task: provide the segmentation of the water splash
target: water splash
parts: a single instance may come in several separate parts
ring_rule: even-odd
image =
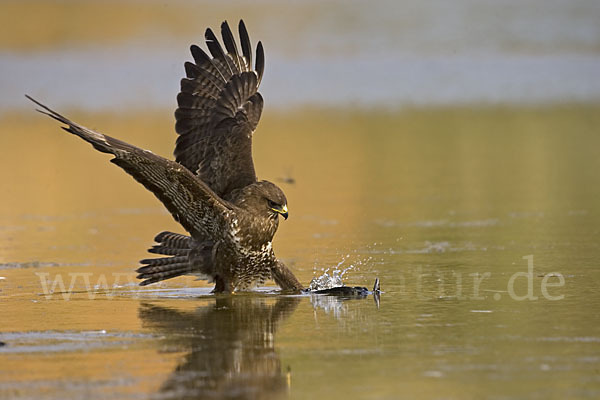
[[[343,286],[343,282],[342,277],[346,270],[340,270],[336,268],[332,272],[330,276],[328,268],[322,275],[318,277],[314,277],[311,281],[309,287],[310,291],[314,291],[318,290],[329,289],[336,287]]]
[[[350,254],[342,257],[342,260],[334,267],[325,269],[321,275],[313,278],[310,283],[309,290],[312,291],[327,289],[344,286],[343,279],[345,274],[350,271],[372,259],[371,257],[364,261],[359,261],[351,264],[345,268],[342,267],[350,256]]]

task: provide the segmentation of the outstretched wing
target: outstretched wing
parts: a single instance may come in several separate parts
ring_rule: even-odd
[[[259,121],[263,105],[263,99],[257,91],[264,71],[264,54],[261,42],[257,44],[255,66],[252,70],[252,52],[249,37],[244,23],[240,20],[239,27],[241,49],[240,53],[227,22],[222,22],[221,29],[225,51],[221,46],[213,31],[209,28],[205,34],[206,43],[211,56],[195,45],[190,46],[195,63],[185,62],[186,78],[181,79],[181,90],[177,97],[178,107],[175,113],[178,137],[174,153],[177,161],[196,174],[218,195],[224,197],[234,189],[243,187],[256,181],[256,177],[252,157],[251,144],[252,134]]]
[[[188,170],[177,163],[109,136],[98,133],[82,126],[70,120],[30,97],[26,97],[43,109],[38,111],[51,117],[67,125],[63,129],[80,137],[91,144],[98,151],[115,155],[111,161],[123,169],[154,194],[166,207],[176,220],[193,236],[201,236],[210,239],[220,232],[224,232],[229,226],[227,215],[231,213],[230,205],[219,197],[208,187]]]

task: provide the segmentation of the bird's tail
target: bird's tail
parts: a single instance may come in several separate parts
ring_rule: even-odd
[[[148,250],[151,253],[165,255],[168,257],[144,259],[139,262],[144,265],[137,269],[138,274],[137,279],[143,279],[139,286],[143,286],[179,276],[193,273],[193,264],[189,257],[192,247],[192,239],[188,236],[176,233],[164,231],[158,234],[154,239],[157,244]]]

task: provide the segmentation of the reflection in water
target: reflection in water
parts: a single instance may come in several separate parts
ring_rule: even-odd
[[[355,290],[353,293],[342,293],[331,292],[331,294],[310,294],[310,302],[315,310],[320,309],[332,316],[339,321],[347,318],[351,311],[346,303],[350,300],[356,300],[365,299],[372,295],[376,309],[380,309],[380,292],[379,290],[371,292]],[[365,288],[353,287],[349,289],[367,289]],[[352,311],[356,313],[357,309]]]
[[[275,349],[274,337],[279,324],[295,310],[301,300],[299,297],[280,297],[275,301],[268,298],[242,295],[216,298],[215,304],[200,307],[193,311],[181,311],[143,303],[138,313],[144,325],[165,337],[163,345],[171,351],[183,350],[187,352],[171,375],[161,386],[161,398],[276,398],[285,393],[289,382],[281,367],[281,363]]]

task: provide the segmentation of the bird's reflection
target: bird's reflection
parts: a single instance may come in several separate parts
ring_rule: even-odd
[[[139,312],[143,325],[164,336],[162,345],[165,349],[188,352],[161,387],[161,398],[194,399],[219,398],[252,399],[257,398],[279,398],[287,392],[289,378],[283,369],[278,355],[275,350],[274,338],[279,324],[296,309],[301,299],[297,297],[283,297],[273,298],[242,295],[212,298],[210,304],[191,311],[182,311],[150,304],[141,304]]]

